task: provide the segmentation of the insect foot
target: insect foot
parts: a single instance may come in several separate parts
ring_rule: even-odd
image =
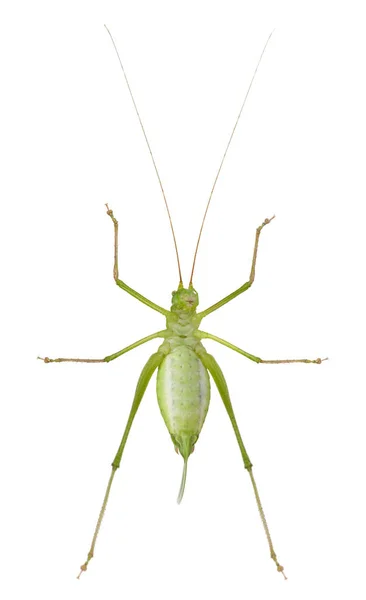
[[[87,560],[80,568],[80,572],[78,576],[77,575],[77,579],[80,579],[81,574],[87,570],[88,565],[89,561],[93,558],[93,553],[91,552],[89,552]]]
[[[257,234],[259,234],[263,228],[265,226],[269,224],[275,217],[275,215],[274,215],[270,218],[266,218],[263,222],[257,229]]]
[[[275,215],[273,215],[270,219],[266,218],[263,223],[262,226],[269,224],[275,217]]]
[[[105,205],[107,208],[107,213],[109,216],[113,216],[113,211],[109,208],[108,203],[105,203]]]
[[[282,573],[283,576],[286,581],[288,579],[285,574],[284,571],[284,567],[280,565],[277,566],[277,571],[281,573]]]

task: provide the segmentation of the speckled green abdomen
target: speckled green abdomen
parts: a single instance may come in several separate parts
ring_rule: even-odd
[[[181,345],[173,349],[166,357],[159,368],[157,378],[157,394],[159,406],[163,417],[174,444],[178,447],[183,457],[187,459],[201,431],[208,410],[210,398],[210,382],[208,372],[194,351],[189,346]]]

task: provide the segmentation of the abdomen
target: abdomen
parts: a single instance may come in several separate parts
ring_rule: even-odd
[[[175,444],[179,447],[181,454],[189,453],[189,446],[193,446],[200,433],[208,410],[210,398],[210,385],[209,376],[207,371],[198,357],[191,348],[183,345],[177,347],[166,356],[158,371],[157,380],[157,396],[160,409],[165,422]]]

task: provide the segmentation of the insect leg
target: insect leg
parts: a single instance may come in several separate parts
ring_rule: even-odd
[[[169,311],[151,301],[130,287],[121,280],[119,279],[118,262],[118,221],[114,216],[113,212],[106,203],[108,217],[109,215],[112,220],[114,227],[114,265],[113,274],[116,284],[122,289],[146,305],[155,310],[166,316],[169,315]]]
[[[274,561],[278,571],[282,573],[286,580],[284,569],[278,561],[273,545],[266,518],[265,517],[256,482],[252,472],[252,464],[249,457],[242,440],[241,435],[236,420],[230,398],[226,381],[221,369],[213,356],[200,349],[199,354],[200,359],[211,375],[217,387],[229,417],[238,443],[243,460],[245,469],[248,471],[251,481],[256,500],[257,505],[266,536],[270,551],[270,556]]]
[[[115,457],[112,463],[112,471],[107,486],[102,505],[97,522],[90,549],[88,553],[86,562],[82,566],[78,578],[87,568],[88,564],[93,557],[97,538],[99,532],[106,508],[112,484],[116,471],[119,467],[124,449],[132,424],[148,384],[155,370],[159,367],[165,356],[164,351],[159,351],[151,356],[145,365],[142,371],[137,384],[133,402],[121,442]]]
[[[307,363],[320,364],[326,360],[328,360],[327,358],[321,359],[322,358],[312,359],[292,359],[266,360],[262,359],[243,350],[231,343],[216,336],[209,333],[198,330],[194,335],[200,339],[210,339],[228,347],[233,350],[243,355],[249,359],[257,363],[270,364],[297,363]]]
[[[98,363],[109,362],[115,359],[129,351],[153,339],[161,337],[165,337],[165,331],[160,331],[141,339],[119,351],[111,355],[105,357],[101,359],[92,359],[70,358],[61,358],[51,359],[47,357],[44,358],[38,357],[37,358],[44,361],[45,363],[58,362],[73,362],[94,363]]]
[[[274,216],[269,219],[265,219],[261,225],[256,229],[256,233],[252,261],[251,270],[249,280],[236,290],[218,302],[207,309],[198,313],[199,317],[203,318],[212,312],[218,309],[245,291],[250,288],[255,278],[255,269],[257,257],[258,247],[260,234],[264,226],[270,223],[275,217]]]

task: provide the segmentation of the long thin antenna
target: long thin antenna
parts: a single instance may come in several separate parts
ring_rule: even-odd
[[[270,34],[263,48],[262,52],[258,61],[245,96],[244,100],[242,104],[237,118],[224,153],[217,173],[211,190],[204,214],[202,222],[199,233],[193,261],[192,269],[189,286],[191,287],[193,284],[193,277],[197,255],[198,249],[200,242],[203,229],[207,214],[211,201],[214,190],[218,179],[229,148],[243,110],[250,92],[253,83],[262,59],[266,49],[274,30]]]
[[[182,286],[182,277],[177,243],[174,231],[172,220],[167,201],[160,176],[157,167],[152,151],[151,147],[144,128],[136,103],[120,56],[116,45],[113,37],[111,33],[106,25],[104,25],[111,39],[121,67],[133,104],[145,139],[153,164],[159,183],[163,197],[168,216],[173,237],[177,261],[179,274],[179,282]]]

